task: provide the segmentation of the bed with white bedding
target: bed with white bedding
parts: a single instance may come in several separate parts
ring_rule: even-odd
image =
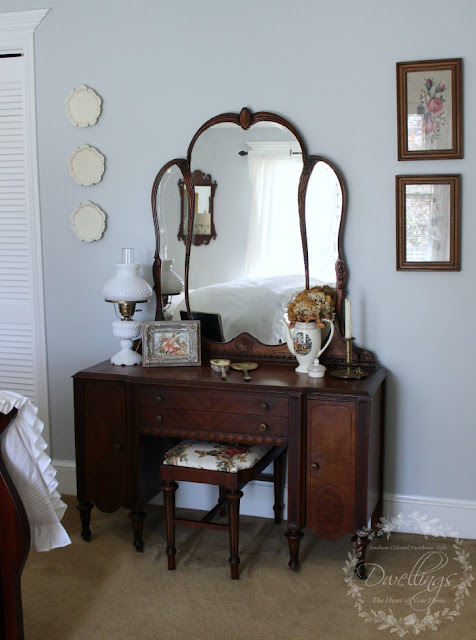
[[[285,341],[284,329],[280,321],[285,315],[287,305],[295,295],[305,288],[304,275],[289,275],[272,277],[243,279],[206,286],[189,292],[190,305],[191,311],[196,311],[220,314],[222,323],[225,342],[230,341],[241,333],[246,332],[252,335],[264,344],[278,344]],[[173,320],[180,320],[180,311],[186,308],[184,299],[173,308]],[[311,286],[325,284],[317,280],[312,279]]]

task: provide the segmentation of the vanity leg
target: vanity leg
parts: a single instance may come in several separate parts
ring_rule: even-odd
[[[134,507],[129,514],[129,518],[131,519],[133,527],[134,539],[133,543],[136,550],[143,553],[144,544],[142,536],[143,530],[143,522],[145,518],[146,512],[140,507]]]
[[[80,514],[81,524],[82,528],[81,531],[81,537],[87,542],[91,541],[90,521],[90,517],[92,509],[94,505],[88,501],[78,501],[76,507]]]
[[[366,552],[369,541],[370,530],[366,528],[358,529],[352,539],[355,554],[357,558],[357,564],[355,570],[358,577],[363,580],[367,578],[367,575],[365,565]]]
[[[301,530],[288,530],[285,535],[288,540],[290,555],[290,560],[288,565],[292,570],[296,571],[299,569],[300,565],[298,558],[299,554],[300,542],[304,535]]]

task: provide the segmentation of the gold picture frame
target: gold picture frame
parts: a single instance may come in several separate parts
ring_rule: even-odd
[[[463,158],[462,84],[462,58],[408,62],[396,63],[397,88],[398,160],[451,159]]]

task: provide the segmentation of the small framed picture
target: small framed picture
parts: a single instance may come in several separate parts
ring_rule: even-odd
[[[435,175],[433,176],[396,176],[396,203],[397,225],[396,235],[397,253],[397,270],[438,271],[458,271],[460,267],[460,175]]]
[[[142,363],[143,367],[188,366],[199,366],[201,362],[200,337],[200,322],[192,320],[175,322],[161,321],[143,322],[142,334],[143,354]]]
[[[463,158],[462,88],[462,58],[413,62],[400,62],[396,64],[397,76],[397,90],[398,160],[449,159]]]

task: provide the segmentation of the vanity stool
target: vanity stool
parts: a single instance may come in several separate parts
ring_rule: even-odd
[[[281,522],[283,501],[283,472],[285,447],[272,447],[261,445],[235,444],[195,440],[184,440],[166,453],[160,471],[165,510],[168,565],[168,570],[175,570],[175,524],[196,527],[229,530],[230,554],[231,579],[237,579],[240,560],[238,553],[239,547],[239,504],[243,494],[241,490],[250,480],[259,479],[273,482],[275,499],[274,509],[276,525]],[[183,481],[218,485],[220,490],[219,500],[216,506],[200,520],[178,519],[175,514],[175,492],[178,487],[177,481]],[[225,503],[228,510],[228,524],[210,522],[216,514],[224,515]],[[274,470],[273,475],[261,473],[273,462]]]

